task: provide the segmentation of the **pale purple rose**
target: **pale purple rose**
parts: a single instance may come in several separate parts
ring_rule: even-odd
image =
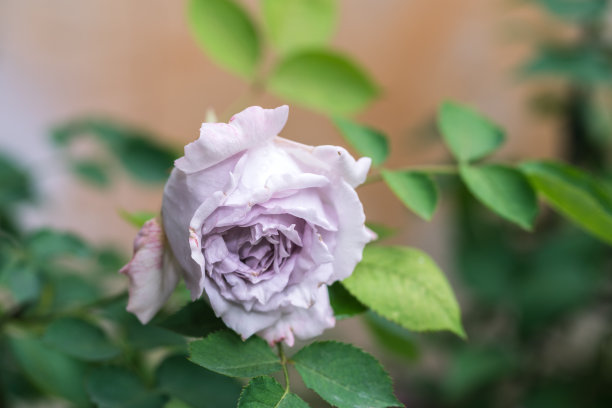
[[[162,216],[165,233],[175,258],[183,269],[182,275],[193,299],[206,295],[216,314],[232,329],[246,339],[256,333],[272,344],[282,341],[291,346],[296,338],[308,340],[336,324],[330,305],[327,286],[350,275],[361,258],[364,245],[372,239],[372,234],[364,225],[365,218],[362,206],[354,188],[365,181],[371,162],[369,158],[354,159],[344,148],[333,146],[308,146],[278,137],[288,118],[288,106],[273,109],[251,107],[234,116],[229,123],[203,123],[198,140],[185,146],[185,156],[177,160],[164,192]],[[151,317],[160,307],[159,301],[153,302],[146,316]],[[174,280],[178,280],[178,271],[170,269],[163,273],[175,274]]]

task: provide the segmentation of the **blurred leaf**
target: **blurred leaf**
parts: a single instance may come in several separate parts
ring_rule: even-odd
[[[238,408],[309,408],[308,404],[303,401],[300,397],[295,394],[286,392],[283,388],[274,378],[264,376],[251,379],[251,380],[241,393]]]
[[[30,253],[36,260],[42,264],[59,257],[71,256],[79,258],[85,258],[92,255],[92,250],[81,238],[74,234],[67,232],[63,232],[50,229],[41,229],[31,234],[26,240],[26,244]]]
[[[107,360],[117,356],[121,352],[118,348],[110,342],[105,333],[99,328],[83,320],[74,318],[63,318],[54,321],[48,326],[43,337],[43,342],[59,351],[83,361],[96,361]]]
[[[10,342],[12,350],[22,369],[35,385],[47,393],[60,396],[69,400],[80,406],[89,406],[84,384],[84,366],[80,363],[61,353],[47,347],[39,340],[31,338],[11,338]]]
[[[328,287],[329,297],[334,314],[337,319],[342,319],[351,317],[355,315],[360,314],[368,310],[367,307],[360,302],[344,288],[344,286],[338,281]]]
[[[455,102],[447,101],[440,106],[438,114],[438,127],[443,136],[446,143],[456,158],[461,162],[467,162],[479,159],[491,153],[500,147],[505,140],[504,131],[497,125],[476,111],[468,107]]]
[[[377,236],[376,241],[381,241],[394,236],[397,232],[397,228],[393,228],[380,224],[366,222],[366,226],[374,232]]]
[[[204,299],[200,299],[193,302],[190,302],[176,313],[168,317],[159,323],[160,326],[186,336],[195,337],[204,337],[213,332],[222,329],[226,327],[224,323],[217,317],[208,303]]]
[[[135,349],[147,350],[162,347],[173,346],[177,346],[181,347],[186,345],[186,340],[181,336],[173,332],[151,324],[143,325],[136,319],[131,314],[127,324],[126,336],[128,340]]]
[[[390,377],[376,359],[362,350],[350,345],[332,341],[315,342],[303,348],[292,357],[295,366],[307,387],[313,390],[331,404],[340,408],[349,408],[364,407],[381,408],[403,406],[394,395]]]
[[[178,155],[172,149],[157,142],[153,136],[145,131],[129,125],[102,118],[91,117],[69,121],[54,128],[52,132],[52,139],[59,147],[67,147],[74,140],[85,137],[93,137],[105,146],[119,161],[126,171],[138,181],[154,183],[165,182],[173,165],[174,158]]]
[[[188,361],[185,355],[174,355],[165,359],[157,370],[156,375],[159,389],[187,403],[194,408],[232,408],[236,406],[241,390],[241,384],[235,380],[202,368]]]
[[[312,50],[295,53],[282,60],[275,68],[270,77],[268,85],[272,91],[285,98],[310,108],[333,114],[349,114],[361,110],[377,96],[378,90],[366,73],[352,61],[341,55],[330,51],[318,50]]]
[[[0,207],[12,205],[25,201],[31,201],[33,198],[33,189],[31,179],[28,173],[17,163],[10,157],[0,152]]]
[[[529,394],[524,398],[524,408],[545,408],[549,407],[560,408],[574,408],[583,404],[583,398],[575,396],[576,392],[581,390],[571,383],[560,383],[556,384],[540,384],[529,390]],[[594,405],[594,407],[605,407],[609,401],[605,401],[605,396],[600,396],[601,405]]]
[[[302,48],[324,45],[332,35],[337,15],[337,5],[335,0],[263,0],[261,4],[264,22],[272,44],[280,51],[284,53]]]
[[[99,250],[97,259],[97,263],[102,270],[115,272],[119,270],[122,266],[126,264],[128,260],[124,254],[120,251],[112,247],[106,247]]]
[[[0,285],[5,286],[10,292],[12,296],[17,303],[23,303],[33,301],[39,297],[42,287],[41,280],[37,270],[31,265],[22,261],[16,261],[6,266],[0,270]]]
[[[281,367],[279,358],[261,338],[254,336],[244,341],[236,334],[228,330],[224,330],[213,333],[201,340],[194,341],[189,344],[190,360],[195,363],[205,368],[224,375],[234,377],[253,377],[279,371]]]
[[[54,274],[51,278],[50,285],[52,293],[52,302],[49,309],[56,311],[62,310],[80,305],[88,304],[100,298],[102,294],[98,285],[85,279],[86,278],[76,275],[58,274]]]
[[[564,19],[572,21],[583,21],[592,20],[600,18],[605,11],[608,4],[607,0],[537,0],[538,3],[549,10],[551,12]]]
[[[185,403],[180,400],[175,398],[171,398],[164,406],[164,408],[193,408],[193,406]]]
[[[394,171],[382,170],[381,174],[386,184],[402,202],[405,206],[413,211],[419,216],[427,221],[431,220],[437,205],[438,198],[438,194],[436,186],[430,177],[426,174],[418,172],[406,171]]]
[[[609,58],[601,51],[580,46],[575,48],[547,47],[542,49],[529,61],[522,67],[521,72],[526,75],[547,75],[560,76],[570,80],[584,83],[603,82],[610,82],[612,79],[612,63]]]
[[[154,218],[158,215],[155,213],[144,211],[130,212],[123,210],[119,210],[119,213],[122,218],[129,223],[138,228],[142,228],[145,223],[149,220]]]
[[[386,160],[389,153],[389,145],[386,136],[381,132],[371,128],[361,125],[340,117],[337,117],[332,120],[336,126],[347,141],[351,144],[359,154],[372,158],[372,162],[374,166],[379,166]]]
[[[504,218],[517,224],[527,230],[531,230],[538,211],[537,199],[534,191],[526,177],[519,171],[507,166],[497,165],[474,166],[460,165],[460,172],[461,178],[473,194],[477,198],[489,208]]]
[[[110,183],[110,177],[108,173],[108,170],[105,164],[98,161],[90,160],[76,160],[72,162],[72,171],[84,181],[98,187],[107,187]]]
[[[612,243],[612,195],[599,185],[597,181],[590,176],[568,165],[550,162],[534,162],[521,163],[521,168],[528,177],[535,188],[547,201],[553,207],[563,215],[583,228],[608,243]]]
[[[418,357],[419,353],[414,337],[409,331],[400,326],[381,317],[374,313],[366,313],[365,320],[369,328],[371,333],[380,345],[386,349],[409,360],[414,360]]]
[[[439,330],[449,330],[464,338],[465,333],[461,324],[458,304],[448,283],[436,264],[425,254],[418,250],[406,247],[391,247],[369,246],[364,249],[363,259],[357,266],[353,274],[343,281],[344,286],[359,300],[378,314],[410,330],[418,331]]]
[[[485,385],[495,382],[501,377],[510,373],[516,366],[516,356],[511,354],[506,350],[491,348],[477,348],[472,346],[463,348],[458,354],[454,356],[449,370],[443,381],[442,386],[445,396],[451,400],[458,400],[466,395],[479,389]]]
[[[250,78],[254,75],[260,55],[260,48],[259,37],[255,26],[249,16],[241,6],[232,0],[190,0],[188,10],[188,17],[191,31],[199,45],[215,62],[231,71],[244,77]]]
[[[166,397],[159,395],[146,388],[140,379],[132,373],[118,367],[97,367],[90,372],[87,378],[87,390],[93,402],[100,408],[150,408],[163,407],[167,399]]]
[[[595,145],[603,147],[609,146],[612,141],[612,90],[608,88],[598,87],[591,91],[591,97],[585,107],[583,106],[584,121],[588,130],[587,134]]]

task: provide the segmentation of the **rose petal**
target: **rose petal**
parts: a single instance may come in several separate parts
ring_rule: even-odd
[[[134,255],[130,262],[121,269],[120,273],[127,275],[130,281],[127,310],[135,314],[143,324],[147,323],[164,304],[175,288],[180,278],[180,270],[175,264],[171,251],[166,250],[164,243],[165,239],[163,229],[155,218],[146,222],[139,232],[134,241]]]
[[[174,162],[177,168],[186,173],[192,173],[206,169],[226,159],[235,154],[261,144],[277,135],[285,125],[288,115],[288,107],[284,105],[275,109],[265,109],[256,106],[248,108],[232,117],[229,123],[203,123],[200,132],[200,138],[185,147],[185,155]]]

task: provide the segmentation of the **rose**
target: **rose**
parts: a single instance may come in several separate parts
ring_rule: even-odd
[[[174,256],[183,269],[182,273],[193,300],[205,293],[213,309],[225,324],[245,338],[257,333],[271,344],[281,341],[293,346],[294,338],[307,339],[318,335],[335,324],[326,286],[350,276],[362,255],[363,248],[373,235],[364,225],[364,211],[354,188],[365,180],[371,162],[369,158],[354,159],[344,148],[332,146],[307,146],[277,136],[288,118],[288,106],[274,109],[251,107],[232,117],[229,123],[204,123],[198,140],[185,146],[185,156],[177,160],[164,192],[162,215],[165,234]],[[129,308],[145,322],[159,309],[172,290],[166,283],[178,281],[178,268],[161,268],[163,257],[170,259],[172,255],[158,248],[157,260],[149,271],[151,279],[138,281],[138,251],[124,272],[131,276],[131,287],[141,287],[148,282],[148,289],[131,289]],[[149,308],[135,307],[149,302]],[[163,234],[153,239],[162,240]]]

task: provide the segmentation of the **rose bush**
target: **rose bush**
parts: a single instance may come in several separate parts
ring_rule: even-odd
[[[150,225],[144,227],[136,241],[134,258],[122,271],[131,277],[129,309],[145,323],[153,316],[165,301],[182,275],[193,299],[206,295],[213,309],[225,324],[245,338],[257,333],[272,345],[280,341],[293,346],[294,338],[307,339],[318,335],[335,324],[333,312],[330,305],[327,286],[350,275],[361,258],[364,246],[374,236],[364,225],[365,218],[362,206],[354,188],[365,180],[371,163],[369,158],[354,159],[344,148],[333,146],[309,146],[278,137],[287,120],[288,106],[273,109],[251,107],[236,115],[227,123],[204,123],[198,140],[185,146],[185,156],[178,159],[165,188],[162,209],[164,234]],[[182,268],[174,267],[174,258]]]

